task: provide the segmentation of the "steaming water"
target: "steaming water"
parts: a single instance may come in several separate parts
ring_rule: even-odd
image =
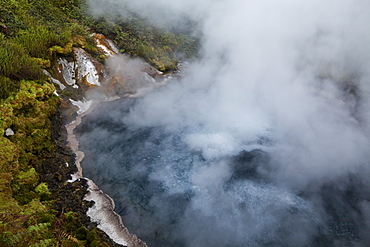
[[[94,180],[100,188],[114,198],[117,207],[116,211],[121,215],[126,226],[151,246],[291,246],[350,246],[353,242],[365,247],[364,241],[365,235],[362,231],[366,225],[366,216],[362,211],[369,191],[361,182],[359,177],[346,175],[337,180],[322,185],[319,191],[305,190],[291,190],[274,182],[268,174],[272,172],[270,154],[274,152],[273,144],[267,136],[261,136],[255,143],[244,143],[238,151],[231,154],[205,155],[200,151],[189,148],[189,138],[206,135],[217,142],[217,138],[222,138],[216,133],[210,133],[202,126],[172,130],[161,127],[140,127],[127,125],[121,120],[138,100],[127,98],[113,102],[103,103],[85,118],[78,129],[81,150],[87,155],[82,163],[85,176]],[[353,179],[342,186],[337,185],[350,178]]]
[[[182,79],[155,90],[141,99],[124,99],[108,104],[102,104],[84,119],[84,123],[79,127],[81,146],[86,155],[83,165],[85,175],[91,178],[117,202],[117,210],[122,216],[125,225],[151,246],[183,246],[188,247],[233,246],[369,246],[370,218],[370,101],[370,2],[366,0],[247,0],[161,0],[113,1],[89,0],[90,6],[96,14],[104,15],[108,3],[132,8],[161,27],[179,25],[183,15],[198,21],[202,36],[199,60],[190,63]]]

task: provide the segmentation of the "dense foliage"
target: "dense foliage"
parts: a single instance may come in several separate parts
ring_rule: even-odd
[[[136,14],[131,12],[112,8],[113,10],[108,13],[104,13],[104,16],[99,16],[89,20],[90,25],[98,32],[104,34],[115,42],[120,49],[120,52],[124,52],[133,56],[144,58],[151,64],[163,72],[176,70],[179,60],[186,59],[195,56],[199,45],[199,38],[196,37],[190,38],[195,35],[191,32],[194,28],[194,24],[189,21],[187,31],[171,31],[151,25],[148,20],[142,18]]]
[[[56,109],[59,99],[53,94],[54,88],[53,84],[21,80],[19,92],[7,98],[0,106],[0,217],[0,246],[93,246],[85,238],[78,237],[78,228],[84,229],[75,212],[57,212],[54,206],[57,192],[49,189],[45,178],[41,175],[46,166],[56,166],[51,162],[50,157],[55,155],[56,148],[51,133],[52,126],[51,117],[56,113]],[[4,135],[4,130],[10,127],[14,135]]]
[[[66,55],[72,51],[72,46],[80,46],[84,44],[94,45],[90,37],[86,27],[80,24],[75,20],[71,19],[72,12],[67,11],[58,1],[33,1],[21,0],[17,1],[13,0],[0,0],[0,99],[4,99],[19,88],[21,80],[46,80],[46,76],[42,72],[42,68],[49,68],[58,53]]]

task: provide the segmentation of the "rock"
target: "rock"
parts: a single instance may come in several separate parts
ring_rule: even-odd
[[[6,137],[7,136],[11,136],[15,134],[13,130],[11,128],[7,128],[5,132]]]
[[[44,175],[44,179],[49,183],[49,188],[55,191],[55,209],[59,212],[73,211],[78,213],[80,218],[87,229],[91,229],[96,226],[107,226],[106,233],[116,242],[120,239],[119,244],[111,242],[111,246],[126,245],[130,247],[146,247],[145,243],[132,234],[125,228],[119,215],[114,212],[114,202],[97,188],[90,186],[86,179],[82,178],[82,171],[79,163],[83,156],[76,145],[71,142],[74,128],[83,115],[99,101],[105,101],[130,94],[133,94],[142,89],[153,88],[158,84],[156,80],[162,73],[142,60],[119,54],[118,50],[111,41],[107,40],[103,35],[93,34],[97,47],[108,59],[104,65],[81,48],[74,48],[71,56],[59,58],[50,73],[45,72],[58,87],[58,93],[62,99],[59,107],[59,111],[53,122],[56,131],[52,133],[57,148],[55,157],[40,165],[39,169]],[[56,166],[50,166],[51,161]],[[111,241],[107,235],[107,242]],[[91,222],[96,220],[97,224]]]
[[[114,55],[119,54],[119,49],[115,46],[113,42],[105,38],[105,36],[101,34],[93,33],[92,36],[94,39],[96,43],[98,50],[106,56],[109,57]]]

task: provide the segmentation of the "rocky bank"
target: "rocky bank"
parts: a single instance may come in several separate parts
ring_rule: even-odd
[[[54,138],[58,144],[58,156],[63,156],[64,160],[69,159],[65,166],[54,171],[45,171],[46,176],[52,176],[62,181],[66,174],[72,174],[57,198],[64,198],[56,204],[60,211],[71,209],[82,213],[85,217],[84,221],[86,225],[97,224],[98,228],[102,230],[117,244],[130,247],[137,246],[148,246],[125,227],[119,215],[114,212],[114,201],[97,187],[90,179],[84,177],[80,164],[85,155],[78,148],[78,142],[73,132],[76,126],[81,122],[81,118],[87,114],[101,101],[111,101],[123,97],[138,97],[148,91],[167,82],[162,73],[140,59],[132,59],[118,52],[113,43],[100,34],[92,34],[96,43],[97,48],[105,55],[105,63],[100,62],[82,48],[74,48],[71,56],[59,58],[51,73],[45,71],[58,90],[54,91],[62,100],[58,115],[55,119]]]

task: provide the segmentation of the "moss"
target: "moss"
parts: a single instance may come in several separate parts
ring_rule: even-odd
[[[48,59],[44,60],[46,59],[38,58],[33,58],[40,67],[46,69],[46,68],[50,68],[51,66],[51,61]]]
[[[0,101],[9,97],[12,92],[16,92],[19,88],[19,82],[15,82],[11,80],[7,77],[3,76],[0,75]]]
[[[13,180],[13,175],[10,173],[0,173],[0,221],[8,215],[8,216],[13,215],[15,215],[21,211],[20,207],[16,201],[12,196],[12,191],[10,185],[12,178]]]
[[[96,233],[95,229],[89,232],[88,233],[86,238],[87,242],[87,243],[91,243],[92,244],[98,237],[97,233]]]
[[[19,151],[17,146],[5,137],[0,137],[0,172],[9,172],[14,171],[18,169],[18,163]]]
[[[82,240],[86,240],[88,232],[88,230],[83,226],[81,226],[81,227],[77,229],[75,236],[77,239]]]
[[[57,54],[61,54],[66,56],[71,54],[73,50],[72,47],[73,47],[73,43],[68,43],[63,47],[57,45],[53,46],[52,47],[48,49],[50,54],[51,55],[56,53]]]
[[[14,178],[11,184],[12,189],[14,196],[14,198],[18,201],[20,205],[24,205],[29,203],[34,199],[38,196],[37,195],[34,191],[35,186],[37,185],[39,180],[39,176],[35,169],[34,168],[30,168],[29,170],[24,171],[20,171]]]
[[[40,183],[40,184],[36,186],[35,191],[38,195],[41,201],[46,201],[50,199],[51,193],[49,190],[49,189],[46,183]]]
[[[55,215],[54,211],[53,213],[46,213],[42,214],[38,221],[40,223],[45,223],[50,222],[48,223],[54,222],[55,218],[55,217],[54,213]]]
[[[20,171],[16,177],[14,178],[22,185],[29,185],[33,187],[35,187],[37,183],[38,179],[38,174],[34,168],[30,168],[29,170],[25,171]]]
[[[41,203],[39,199],[35,198],[32,200],[27,204],[22,207],[22,211],[21,214],[26,215],[30,215],[43,212],[48,211],[48,208],[42,203]],[[49,222],[51,221],[46,221]]]
[[[79,225],[78,213],[77,215],[75,212],[69,211],[71,212],[69,212],[65,214],[64,213],[65,226],[70,229],[76,229],[74,230],[78,229],[74,226]]]
[[[12,106],[8,103],[3,103],[1,104],[0,105],[0,136],[3,136],[4,134],[4,130],[9,127],[12,123],[13,110]]]
[[[97,247],[98,246],[100,242],[96,240],[95,240],[90,243],[90,247]]]
[[[74,216],[74,212],[70,211],[64,214],[64,218],[68,221],[72,221]]]
[[[45,100],[51,97],[55,89],[53,85],[49,83],[43,83],[41,84],[36,81],[28,81],[22,80],[20,86],[20,92],[7,98],[5,102],[10,104],[13,109],[18,110],[24,108],[28,111],[31,107],[36,106],[41,106],[45,102],[39,102]],[[38,110],[33,112],[35,115],[44,113],[39,110],[46,110],[48,109],[35,108],[32,110]],[[48,113],[50,112],[45,112]]]
[[[41,194],[50,194],[48,187],[46,183],[40,183],[40,184],[36,186],[35,191],[36,193]]]

